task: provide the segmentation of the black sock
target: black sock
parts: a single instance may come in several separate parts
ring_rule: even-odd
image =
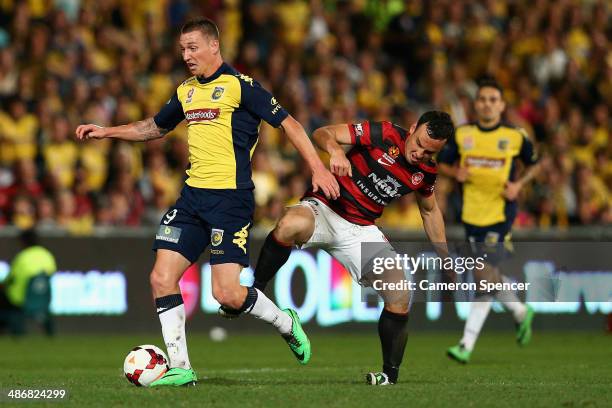
[[[291,246],[283,245],[274,238],[273,231],[268,234],[258,259],[254,275],[255,281],[253,286],[263,292],[267,284],[287,261],[291,252]]]
[[[403,357],[408,335],[407,327],[408,319],[408,314],[396,314],[383,309],[379,319],[378,328],[383,357],[383,371],[388,377],[390,382],[396,383],[398,378],[399,370]]]

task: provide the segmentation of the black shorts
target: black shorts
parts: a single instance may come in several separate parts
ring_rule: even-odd
[[[237,263],[245,266],[249,266],[249,231],[253,223],[253,216],[255,205],[253,190],[247,189],[202,189],[185,185],[175,205],[171,207],[162,219],[156,237],[153,249],[167,249],[180,253],[193,264],[210,243],[211,247],[211,264],[232,263]]]
[[[513,250],[511,239],[512,220],[499,223],[488,226],[475,226],[470,224],[464,223],[466,239],[469,244],[471,253],[475,256],[482,256],[486,253],[487,262],[496,265],[512,254]]]

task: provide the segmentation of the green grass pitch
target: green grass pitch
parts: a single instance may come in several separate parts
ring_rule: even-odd
[[[523,350],[515,345],[512,332],[486,332],[482,335],[469,365],[461,366],[447,359],[444,348],[455,343],[460,333],[415,332],[410,335],[399,384],[389,387],[373,387],[363,384],[366,371],[380,369],[380,350],[374,326],[371,333],[352,334],[327,332],[311,336],[313,356],[309,366],[299,366],[282,339],[273,335],[231,334],[225,342],[211,342],[205,334],[188,334],[191,361],[200,379],[198,387],[171,389],[149,389],[133,387],[122,374],[123,359],[133,346],[149,343],[164,346],[159,335],[137,335],[59,336],[50,340],[39,337],[18,339],[0,337],[0,389],[17,388],[65,388],[71,393],[67,401],[49,403],[15,404],[0,401],[0,406],[64,406],[93,407],[97,406],[180,407],[226,406],[245,407],[382,407],[392,406],[413,407],[504,407],[595,407],[612,405],[612,336],[601,333],[536,332],[531,344]]]

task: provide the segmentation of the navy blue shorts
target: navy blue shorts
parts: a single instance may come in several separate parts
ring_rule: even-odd
[[[249,266],[249,230],[253,223],[253,216],[255,205],[253,190],[247,189],[209,189],[195,188],[185,184],[175,205],[169,209],[162,219],[156,237],[153,249],[167,249],[180,253],[192,263],[196,262],[203,251],[211,244],[211,264],[232,263],[237,263],[245,266]]]
[[[476,256],[481,256],[487,253],[487,262],[496,265],[512,254],[513,250],[511,239],[512,220],[499,223],[488,226],[475,226],[470,224],[464,223],[466,239],[471,245],[471,253]]]

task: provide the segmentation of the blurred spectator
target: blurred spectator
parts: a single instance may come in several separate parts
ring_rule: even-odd
[[[72,188],[74,182],[78,152],[77,147],[75,142],[69,139],[71,135],[71,130],[68,120],[63,116],[58,114],[53,117],[52,127],[50,139],[43,147],[43,154],[46,166],[47,173],[52,177],[54,186],[61,190]]]
[[[11,166],[17,159],[34,159],[37,153],[36,135],[38,130],[38,121],[35,115],[28,112],[25,102],[17,97],[13,97],[8,103],[8,112],[4,112],[0,111],[0,165]]]
[[[422,229],[422,219],[416,201],[414,194],[408,194],[397,200],[385,210],[380,221],[381,226],[385,227],[401,229]]]
[[[204,13],[218,21],[223,35],[221,43],[225,59],[245,73],[263,78],[282,104],[292,111],[309,132],[326,124],[370,120],[389,120],[406,127],[423,111],[432,108],[448,110],[457,125],[473,120],[472,102],[478,77],[494,75],[504,87],[508,106],[505,119],[530,130],[547,165],[532,188],[519,198],[520,227],[566,227],[570,225],[610,223],[612,181],[610,113],[612,102],[612,53],[610,45],[611,4],[601,0],[586,2],[541,0],[534,2],[443,0],[389,0],[383,1],[277,0],[221,1],[107,2],[61,1],[11,1],[2,3],[3,12],[10,20],[0,30],[0,224],[58,226],[83,233],[95,226],[156,225],[176,194],[189,163],[185,125],[180,125],[167,138],[139,145],[103,140],[77,144],[71,135],[78,124],[88,122],[104,126],[131,122],[154,114],[186,76],[176,50],[177,29],[187,17]],[[295,150],[279,131],[263,124],[257,149],[253,153],[253,171],[258,209],[255,222],[265,225],[302,194],[307,176]],[[408,198],[389,209],[390,224],[404,228],[421,228],[414,220],[414,204]],[[459,202],[456,192],[441,177],[436,193],[447,220],[454,221]]]

